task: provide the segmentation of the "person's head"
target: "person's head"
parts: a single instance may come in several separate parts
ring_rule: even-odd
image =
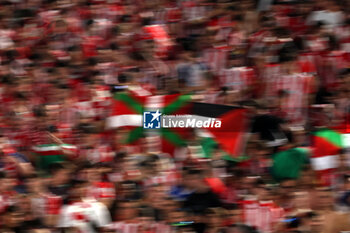
[[[287,99],[290,95],[291,94],[287,91],[289,90],[282,89],[278,91],[278,103],[279,105],[284,104]]]
[[[153,200],[153,203],[151,204],[157,205],[161,204],[160,202],[164,199],[166,198],[166,186],[164,185],[158,184],[156,185],[150,186],[146,191],[146,195],[149,200]]]
[[[67,184],[67,181],[68,183],[70,176],[69,178],[70,172],[69,174],[69,169],[65,167],[65,165],[61,163],[55,163],[50,165],[50,170],[52,177],[52,185],[62,185]]]
[[[98,170],[95,166],[88,162],[87,162],[80,164],[81,165],[77,168],[76,172],[79,178],[79,179],[84,180],[89,182],[93,182],[98,181],[100,177],[99,174]]]
[[[150,39],[146,39],[148,40],[144,40],[140,42],[140,48],[143,53],[148,54],[153,54],[155,48],[155,44],[154,40]]]
[[[217,228],[215,227],[221,227],[223,223],[224,211],[223,209],[219,208],[212,208],[208,209],[205,216],[208,222],[209,227]]]
[[[81,60],[82,58],[82,51],[80,46],[72,46],[68,48],[68,53],[71,59],[71,61],[76,62]],[[77,71],[77,75],[79,72],[80,71]]]
[[[55,26],[54,28],[56,33],[65,33],[67,29],[67,25],[65,21],[63,20],[58,20],[55,22]]]
[[[6,208],[5,212],[3,212],[2,217],[2,221],[1,221],[3,225],[2,227],[7,228],[12,228],[19,227],[24,218],[23,214],[20,209],[16,206],[10,206]]]
[[[176,209],[180,208],[180,203],[176,201],[169,197],[166,197],[162,199],[160,205],[161,203],[161,207],[167,214],[168,215],[172,212],[178,210]]]
[[[196,190],[200,187],[202,186],[203,182],[203,171],[199,169],[191,169],[187,171],[186,170],[185,175],[184,182],[185,186],[191,189]]]
[[[280,182],[279,191],[280,195],[284,198],[290,198],[292,194],[296,187],[296,180],[292,179],[286,179]]]
[[[301,192],[294,192],[293,195],[293,204],[294,208],[299,209],[311,209],[311,202],[310,198],[311,198],[309,193],[307,192],[299,191]]]
[[[177,209],[173,211],[168,213],[168,218],[167,220],[170,224],[170,222],[174,223],[179,222],[186,221],[186,212],[184,212],[184,211],[180,209]]]
[[[229,61],[228,62],[229,68],[232,67],[238,67],[243,65],[243,60],[244,56],[243,56],[237,52],[233,53],[231,53],[228,57]]]
[[[209,88],[214,87],[212,86],[216,83],[214,83],[215,78],[214,80],[214,75],[210,72],[206,72],[204,75],[204,86],[205,88]]]
[[[264,201],[269,200],[270,194],[270,190],[269,188],[261,178],[258,178],[255,183],[253,190],[254,194],[256,195],[259,200]]]
[[[227,214],[228,220],[231,223],[237,224],[242,222],[243,219],[242,218],[241,210],[238,205],[234,204],[228,204],[224,206]]]
[[[266,158],[264,157],[269,154],[269,150],[262,142],[258,141],[252,141],[249,146],[249,153],[252,153],[248,155],[260,159]]]
[[[69,194],[71,199],[74,200],[78,200],[82,198],[86,197],[87,194],[88,182],[84,180],[73,180],[72,182],[71,180]]]
[[[257,233],[258,231],[254,228],[250,226],[241,224],[235,224],[227,228],[227,233]]]
[[[350,190],[350,174],[347,174],[343,176],[344,184],[344,190]]]
[[[8,191],[12,190],[15,186],[16,184],[16,180],[17,182],[16,178],[10,177],[8,174],[4,173],[0,173],[0,192]]]
[[[253,189],[255,185],[256,181],[259,178],[255,176],[247,176],[243,170],[239,170],[234,173],[236,173],[235,175],[240,181],[238,184],[240,190],[241,188],[241,190],[251,194],[253,193]]]
[[[123,201],[118,204],[116,211],[117,218],[121,221],[123,221],[132,220],[136,218],[138,214],[137,203],[133,201]]]
[[[348,160],[347,151],[343,149],[342,148],[339,152],[339,164],[338,171],[348,171],[349,169],[349,164]]]
[[[324,220],[325,220],[323,215],[321,215],[314,213],[312,217],[311,215],[310,232],[315,233],[322,232],[322,229],[324,225]]]
[[[332,209],[334,204],[334,200],[333,193],[331,189],[327,187],[320,187],[316,189],[316,194],[314,202],[315,208],[319,210],[330,210]]]
[[[36,174],[31,174],[30,176],[26,177],[25,182],[26,188],[29,193],[38,193],[42,191],[43,185],[43,180]]]
[[[145,206],[142,206],[138,208],[138,220],[140,224],[142,227],[146,227],[151,225],[155,219],[155,213],[153,209],[149,207]]]
[[[31,205],[31,201],[28,195],[24,194],[22,194],[17,197],[17,201],[16,204],[21,211],[26,213],[30,212],[32,207]]]

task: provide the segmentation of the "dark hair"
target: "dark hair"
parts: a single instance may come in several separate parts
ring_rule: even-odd
[[[142,206],[139,208],[138,215],[140,217],[149,217],[154,218],[155,214],[154,210],[151,208],[147,206]]]
[[[49,127],[48,125],[47,131],[51,133],[57,133],[58,131],[57,127],[54,125],[50,125]]]
[[[49,167],[50,173],[53,175],[57,173],[57,172],[65,169],[65,168],[62,163],[52,163],[54,164],[50,164]]]
[[[118,44],[116,43],[111,43],[109,46],[110,49],[113,50],[118,50],[119,48]]]
[[[224,205],[224,209],[229,210],[236,210],[240,209],[238,205],[234,203],[228,203]]]
[[[84,180],[76,179],[72,179],[70,182],[70,188],[76,188],[80,186],[88,184],[88,181]]]
[[[91,124],[87,123],[81,123],[77,126],[77,130],[84,134],[92,134],[96,133],[97,129]]]
[[[21,100],[26,100],[27,99],[24,93],[20,92],[16,92],[15,95],[16,99]]]
[[[253,227],[247,225],[241,224],[236,224],[232,225],[228,228],[234,228],[239,229],[237,230],[241,233],[258,233],[258,231]]]
[[[70,46],[67,50],[69,52],[79,51],[80,49],[80,47],[76,45],[72,45],[74,46]]]
[[[45,117],[47,115],[46,112],[45,107],[41,105],[37,106],[33,108],[33,113],[35,117]]]
[[[7,59],[11,61],[15,59],[18,55],[18,54],[17,50],[9,50],[5,52],[5,57],[6,55]]]
[[[2,179],[6,178],[6,174],[4,172],[0,171],[0,179]]]
[[[191,168],[187,170],[187,174],[192,175],[201,175],[202,174],[202,170],[194,168]]]
[[[58,26],[66,26],[67,24],[64,20],[60,19],[59,19],[55,21],[55,25]]]
[[[85,24],[86,27],[90,27],[92,24],[93,26],[94,20],[92,19],[88,19],[85,23]]]
[[[120,31],[120,28],[117,26],[116,26],[112,28],[111,31],[112,35],[118,35]]]
[[[130,81],[131,79],[131,78],[128,74],[124,73],[122,73],[118,75],[118,82],[121,83],[125,83]]]
[[[292,131],[288,130],[287,130],[285,131],[284,132],[285,136],[286,134],[286,138],[287,138],[289,143],[294,143],[295,142],[294,137]]]
[[[122,15],[120,19],[121,24],[122,23],[126,23],[131,21],[132,17],[131,15]]]
[[[5,84],[9,85],[14,84],[14,78],[13,76],[8,74],[9,75],[6,75],[2,76],[1,81],[4,85]]]
[[[261,187],[266,185],[265,181],[261,178],[258,178],[255,182],[255,186],[257,187]]]
[[[327,38],[328,38],[328,42],[329,50],[334,50],[338,49],[339,45],[339,44],[336,37],[334,36],[336,35],[328,35]]]
[[[289,94],[288,90],[284,89],[280,89],[278,92],[278,97],[280,98],[288,96]]]

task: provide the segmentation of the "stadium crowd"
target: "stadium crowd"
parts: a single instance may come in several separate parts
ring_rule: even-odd
[[[74,232],[161,233],[184,232],[223,233],[274,232],[331,233],[350,232],[350,153],[349,149],[350,83],[350,1],[345,0],[73,0],[0,0],[0,232],[53,232]],[[249,124],[244,133],[247,139],[242,153],[227,155],[218,143],[213,146],[210,154],[205,154],[198,135],[193,134],[186,144],[171,154],[159,149],[159,137],[147,134],[138,145],[124,143],[130,129],[106,127],[111,114],[114,94],[128,91],[136,96],[191,94],[198,102],[216,105],[228,105],[249,110]],[[329,133],[320,135],[323,140],[320,147],[314,147],[315,132],[324,129]]]

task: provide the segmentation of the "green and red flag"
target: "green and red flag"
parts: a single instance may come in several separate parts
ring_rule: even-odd
[[[316,170],[319,174],[322,182],[327,185],[330,184],[330,180],[332,171],[338,167],[339,154],[343,148],[345,148],[344,134],[343,130],[339,129],[324,128],[317,131],[313,134],[313,154],[311,160],[312,165],[314,170]]]
[[[136,95],[130,92],[123,92],[121,93],[116,93],[114,94],[112,111],[111,114],[108,118],[106,123],[108,128],[131,127],[135,127],[142,126],[142,117],[144,109],[145,104],[148,96],[142,96]]]
[[[40,144],[42,145],[37,145],[32,147],[32,151],[38,156],[36,157],[37,161],[36,160],[37,165],[41,170],[48,171],[50,165],[54,163],[61,162],[65,161],[65,157],[64,154],[63,149],[60,145],[56,144]]]
[[[114,97],[114,102],[111,116],[108,118],[106,123],[108,128],[116,128],[125,127],[130,129],[128,136],[125,143],[130,144],[136,143],[147,134],[147,130],[143,129],[143,112],[152,109],[157,109],[163,114],[170,114],[175,115],[188,114],[190,109],[190,105],[191,95],[182,95],[178,94],[170,95],[144,96],[139,96],[129,92],[125,92],[123,93],[116,93]],[[185,146],[186,144],[186,131],[188,130],[177,128],[161,128],[159,132],[161,139],[160,146],[162,152],[173,154],[175,148]]]
[[[108,128],[116,128],[125,127],[129,129],[128,136],[126,140],[126,144],[131,144],[136,143],[151,132],[155,132],[143,128],[143,112],[150,110],[157,110],[164,115],[182,115],[189,114],[203,120],[211,118],[221,120],[221,128],[208,127],[200,129],[200,134],[205,141],[212,140],[213,143],[209,143],[210,146],[202,149],[208,150],[204,153],[210,153],[213,144],[218,144],[227,153],[228,157],[237,157],[241,155],[244,147],[246,123],[246,110],[231,106],[191,102],[192,98],[190,95],[181,95],[177,94],[173,95],[139,96],[129,92],[115,94],[112,115],[108,118],[106,123]],[[156,132],[160,137],[159,141],[162,152],[166,152],[173,155],[176,147],[183,147],[187,145],[187,139],[191,136],[191,132],[188,128],[172,127],[174,128],[161,127]]]
[[[233,106],[213,104],[203,103],[193,103],[192,108],[192,114],[195,115],[205,117],[214,118],[221,121],[221,128],[213,128],[199,129],[198,134],[201,138],[201,142],[205,157],[210,157],[214,147],[217,145],[226,153],[225,158],[229,160],[233,158],[239,159],[243,155],[243,151],[245,146],[246,139],[247,119],[247,110]]]

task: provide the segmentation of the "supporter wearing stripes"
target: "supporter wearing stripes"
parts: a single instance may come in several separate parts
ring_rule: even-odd
[[[263,181],[258,179],[255,186],[254,191],[255,196],[249,197],[242,201],[242,206],[244,218],[246,224],[257,228],[258,229],[263,232],[273,232],[278,222],[283,218],[284,214],[284,210],[280,207],[273,201],[271,200],[269,195],[269,191],[267,191],[267,187],[261,182]]]
[[[265,84],[266,86],[266,94],[275,98],[280,91],[287,91],[287,98],[284,98],[285,102],[281,103],[281,110],[287,113],[287,117],[286,117],[291,124],[305,124],[305,112],[307,108],[308,99],[308,95],[313,93],[314,89],[315,81],[313,76],[309,74],[301,73],[299,64],[295,60],[295,55],[293,55],[294,52],[286,47],[281,52],[280,56],[281,64],[270,65],[272,71],[274,75],[272,76],[266,76],[267,80]]]
[[[60,212],[65,199],[68,197],[64,195],[63,188],[58,193],[58,189],[52,190],[52,187],[48,187],[46,183],[37,175],[33,174],[27,178],[25,183],[28,187],[28,196],[30,199],[32,211],[31,215],[32,214],[34,218],[43,219],[48,225],[52,227],[56,225],[57,223]],[[53,194],[51,191],[54,191]]]
[[[350,231],[347,200],[349,163],[349,76],[348,71],[350,59],[349,3],[345,0],[141,0],[1,0],[0,5],[0,231],[8,233],[27,232],[84,232],[161,233],[185,232],[218,233],[268,232],[333,233]],[[169,107],[176,106],[189,96],[195,102],[209,106],[208,113],[214,111],[225,120],[247,109],[246,124],[239,125],[237,121],[227,122],[240,127],[239,132],[226,132],[231,136],[225,137],[221,132],[209,130],[185,140],[173,129],[157,131],[157,136],[149,136],[154,132],[137,127],[133,119],[141,119],[142,112],[160,99],[172,101],[173,93],[190,95],[181,96]],[[318,177],[319,169],[303,162],[315,160],[319,153],[333,149],[342,154],[325,158],[339,157],[339,162],[324,164],[335,168],[333,173],[321,169],[322,177]],[[121,117],[133,126],[107,128],[112,105],[122,103],[126,112],[132,111],[132,117]],[[243,150],[241,153],[232,153],[231,144],[238,133]],[[295,148],[285,143],[291,134],[297,135],[296,145],[308,148]],[[320,182],[330,186],[332,190],[314,189]],[[195,104],[188,103],[188,114],[196,114]],[[328,134],[318,138],[318,132],[326,126]],[[340,207],[345,213],[335,212],[333,207]],[[233,110],[219,115],[219,109]],[[176,152],[167,154],[167,148]],[[291,173],[295,180],[288,180]],[[152,101],[143,102],[144,97]],[[168,111],[166,105],[162,112]]]
[[[104,177],[105,173],[109,170],[108,166],[101,163],[91,165],[87,163],[80,169],[78,174],[81,178],[85,179],[88,183],[87,188],[87,194],[86,192],[87,197],[93,199],[102,203],[110,208],[116,196],[115,189],[115,185],[108,180],[108,177]]]
[[[224,86],[229,88],[229,90],[237,92],[239,97],[235,101],[242,101],[245,99],[250,98],[256,81],[255,71],[252,68],[244,66],[244,61],[242,61],[242,56],[236,52],[229,55],[228,65],[226,69],[223,69],[220,75],[220,86]]]
[[[98,232],[104,228],[107,227],[111,220],[109,211],[105,205],[93,199],[87,197],[87,181],[77,180],[72,183],[70,190],[70,199],[71,203],[62,207],[57,227],[65,229],[73,229],[77,230],[81,232],[91,233]]]

